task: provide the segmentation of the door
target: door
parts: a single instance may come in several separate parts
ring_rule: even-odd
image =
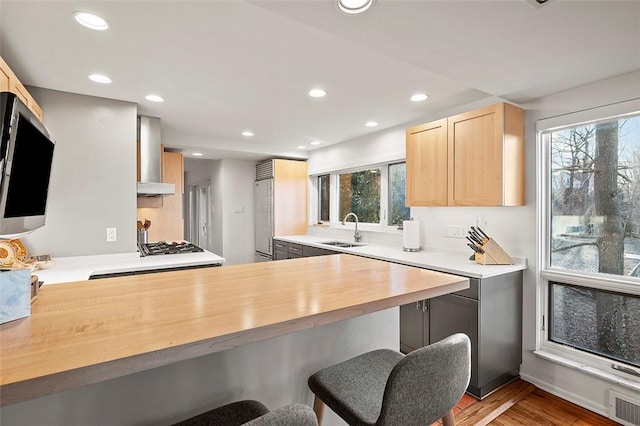
[[[447,149],[447,118],[408,129],[406,135],[406,206],[447,206],[447,182],[448,178]]]
[[[211,206],[211,187],[210,180],[207,179],[189,186],[188,193],[188,212],[187,216],[189,221],[189,241],[198,246],[207,250],[211,250],[212,246]]]
[[[423,313],[423,307],[427,302],[427,300],[400,306],[400,351],[406,354],[427,344],[428,340],[424,340],[424,317],[428,318],[428,313]]]
[[[255,248],[256,252],[265,254],[271,256],[273,253],[272,249],[273,227],[273,179],[266,179],[264,180],[256,181],[254,187],[254,201],[255,215],[254,219],[255,227]]]
[[[449,205],[458,206],[493,206],[502,204],[503,174],[503,141],[502,132],[504,119],[501,104],[461,114],[448,119],[449,159]]]
[[[478,331],[478,319],[479,301],[456,295],[449,294],[431,299],[429,305],[430,311],[429,336],[429,344],[432,344],[456,333],[464,333],[471,339],[471,364],[472,362],[470,385],[470,390],[476,389],[480,386],[479,381],[481,375],[478,368],[479,364]]]

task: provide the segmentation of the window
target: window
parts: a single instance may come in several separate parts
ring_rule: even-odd
[[[339,218],[344,218],[348,213],[352,212],[358,217],[360,222],[367,223],[380,223],[380,168],[375,168],[357,172],[339,174]]]
[[[388,225],[395,226],[402,224],[403,221],[410,219],[410,208],[405,205],[405,189],[406,167],[406,163],[403,162],[389,165],[389,205],[390,213],[388,219]]]
[[[330,175],[324,175],[318,176],[318,193],[319,197],[318,202],[319,209],[318,214],[318,221],[329,221],[330,214],[329,210],[330,190]]]
[[[640,326],[640,297],[550,282],[550,308],[549,337],[551,341],[640,367],[640,340],[638,333]]]
[[[360,169],[321,175],[317,176],[318,204],[318,221],[340,222],[348,213],[352,212],[356,214],[360,223],[395,227],[403,221],[409,218],[410,210],[405,204],[405,162],[387,164]]]
[[[542,198],[544,228],[542,237],[544,254],[541,269],[541,276],[546,287],[546,309],[549,326],[543,342],[561,352],[563,347],[577,349],[583,353],[640,368],[640,264],[640,113],[601,116],[607,118],[584,121],[580,124],[541,130],[540,135],[543,148],[543,176],[545,180]],[[562,353],[569,357],[576,351]]]

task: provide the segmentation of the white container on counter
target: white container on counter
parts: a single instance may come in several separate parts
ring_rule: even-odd
[[[405,220],[403,223],[403,251],[414,252],[420,251],[420,225],[419,221],[409,220]]]

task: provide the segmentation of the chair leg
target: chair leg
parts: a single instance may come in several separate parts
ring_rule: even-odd
[[[455,426],[455,421],[453,411],[454,410],[450,410],[442,419],[443,423],[443,426]]]
[[[316,396],[314,396],[313,411],[315,412],[319,426],[322,424],[322,421],[324,409],[324,405],[323,401]]]

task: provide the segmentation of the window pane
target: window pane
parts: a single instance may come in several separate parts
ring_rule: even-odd
[[[401,224],[403,220],[408,220],[410,217],[410,208],[405,206],[405,189],[406,163],[390,164],[389,167],[389,207],[390,213],[388,216],[388,225],[397,225]]]
[[[602,291],[550,282],[550,317],[549,340],[640,367],[640,297],[629,295],[624,295]]]
[[[371,223],[380,223],[380,169],[376,168],[359,172],[349,173],[339,175],[339,217],[340,221],[350,212],[355,213],[360,222]]]
[[[329,221],[330,180],[330,175],[323,175],[318,177],[319,199],[318,201],[319,207],[319,221]]]
[[[640,258],[640,125],[640,116],[634,116],[610,121],[572,127],[550,133],[551,149],[550,167],[551,245],[551,265],[570,270],[596,272],[618,275],[629,275]]]

